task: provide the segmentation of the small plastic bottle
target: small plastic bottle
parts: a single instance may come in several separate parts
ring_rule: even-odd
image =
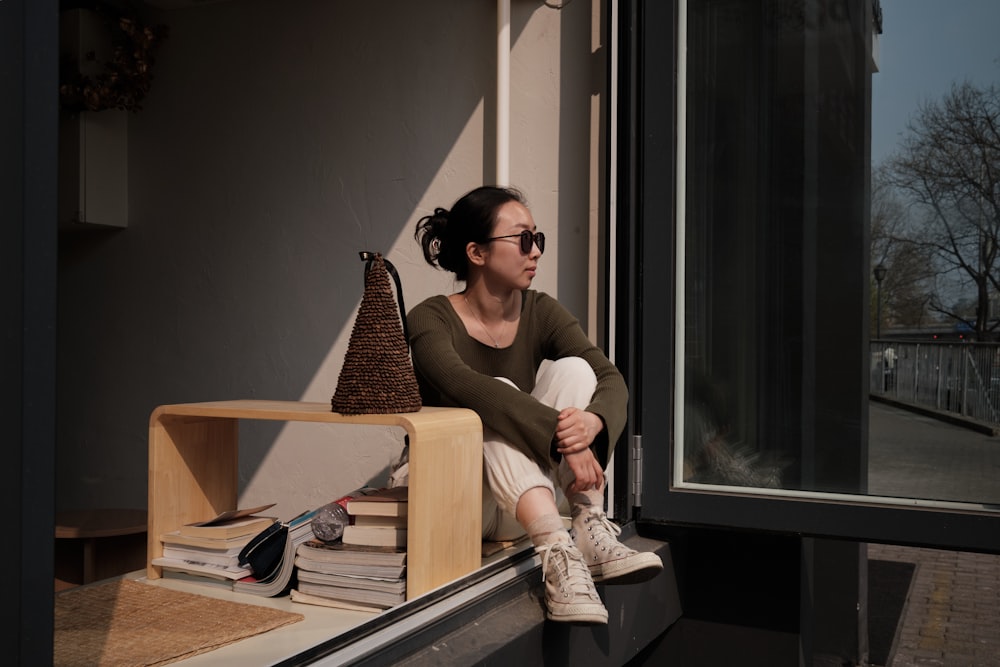
[[[338,501],[333,501],[321,507],[311,523],[314,536],[323,542],[331,543],[341,538],[344,531],[344,527],[350,523],[350,518],[344,506]]]
[[[370,494],[376,490],[371,487],[366,486],[355,490],[348,494],[321,507],[311,522],[313,533],[316,538],[327,543],[331,543],[341,539],[345,527],[351,523],[351,519],[346,510],[348,501],[353,498]]]

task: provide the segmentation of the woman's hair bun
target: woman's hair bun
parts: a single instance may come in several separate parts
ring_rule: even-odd
[[[418,221],[415,236],[421,246],[425,260],[433,266],[439,266],[447,270],[448,268],[440,263],[439,259],[442,251],[443,239],[447,231],[449,219],[449,210],[439,207],[430,215],[425,216]]]
[[[451,209],[435,208],[432,214],[424,217],[418,221],[414,235],[422,247],[425,260],[431,265],[454,273],[457,279],[463,281],[467,280],[469,268],[466,250],[469,243],[484,243],[489,240],[501,207],[512,201],[525,205],[523,196],[517,189],[492,186],[481,186],[471,191],[455,202]]]

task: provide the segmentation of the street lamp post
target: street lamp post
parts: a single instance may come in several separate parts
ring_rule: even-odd
[[[877,308],[876,337],[877,341],[881,339],[881,312],[882,302],[881,293],[882,283],[886,275],[887,271],[886,267],[880,262],[873,270],[877,285]],[[882,393],[884,394],[886,390],[886,372],[887,368],[886,351],[883,346],[880,353],[881,363],[881,377]]]
[[[886,267],[880,262],[874,269],[873,271],[877,284],[877,310],[876,333],[876,338],[881,339],[881,314],[882,300],[881,295],[882,283],[886,275],[887,271]]]

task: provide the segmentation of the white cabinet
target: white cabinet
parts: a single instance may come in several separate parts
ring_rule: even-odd
[[[128,149],[127,132],[129,111],[105,110],[97,112],[65,113],[60,124],[60,156],[59,215],[61,223],[85,223],[125,228],[128,223]]]
[[[128,223],[128,111],[112,110],[72,112],[63,110],[60,115],[59,160],[59,224],[87,223],[115,227],[126,227]],[[111,43],[108,24],[95,12],[87,10],[69,10],[60,13],[60,52],[76,58],[85,74],[93,75],[101,69],[101,64],[110,58]],[[96,54],[96,59],[87,59],[89,53]]]

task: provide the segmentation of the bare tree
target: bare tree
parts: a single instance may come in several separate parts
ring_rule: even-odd
[[[899,149],[886,163],[887,179],[910,204],[910,226],[894,239],[932,252],[937,277],[951,279],[962,289],[975,293],[975,311],[972,317],[947,305],[957,301],[954,294],[947,296],[937,289],[929,308],[970,326],[980,340],[989,339],[998,322],[990,322],[990,296],[1000,290],[1000,145],[1000,92],[993,86],[983,89],[966,82],[954,86],[941,101],[922,104],[908,126],[906,135]]]
[[[882,298],[881,309],[873,301],[871,330],[872,336],[878,328],[874,320],[876,313],[881,312],[883,326],[890,324],[898,326],[917,327],[928,324],[927,309],[933,298],[933,277],[927,270],[932,264],[931,252],[926,248],[909,240],[911,230],[906,208],[889,182],[884,168],[873,170],[871,189],[871,264],[873,268],[881,265],[887,270],[880,290],[873,284],[872,299]]]

